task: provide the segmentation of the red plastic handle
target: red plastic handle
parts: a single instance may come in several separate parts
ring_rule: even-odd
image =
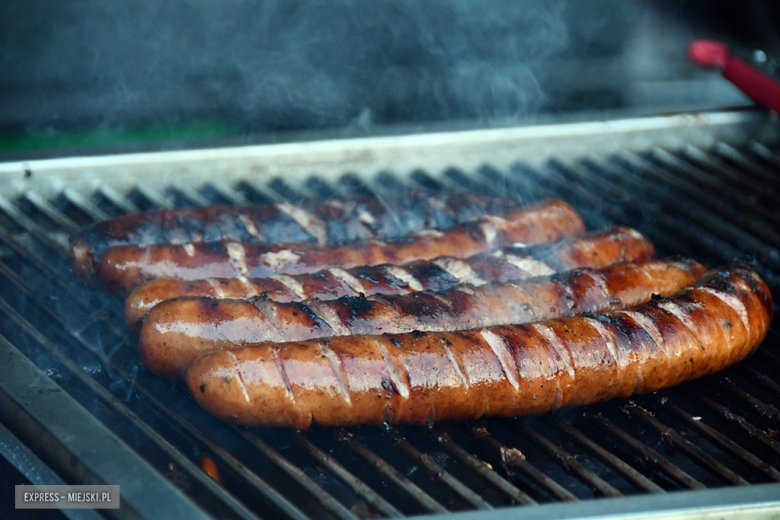
[[[780,113],[780,84],[773,78],[739,58],[731,54],[727,46],[720,42],[709,40],[697,40],[690,44],[688,51],[692,60],[703,67],[716,67],[722,69],[724,77],[730,81],[757,102],[775,111]]]

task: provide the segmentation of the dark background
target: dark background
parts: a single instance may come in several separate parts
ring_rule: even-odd
[[[640,107],[650,113],[745,104],[745,99],[715,72],[700,71],[686,60],[685,47],[692,38],[713,37],[778,51],[774,1],[647,0],[375,1],[228,0],[220,2],[201,0],[98,0],[7,0],[0,3],[0,152],[127,142],[159,143],[238,136],[277,136],[294,131],[319,129],[366,133],[390,125],[468,121],[481,125],[550,113]]]

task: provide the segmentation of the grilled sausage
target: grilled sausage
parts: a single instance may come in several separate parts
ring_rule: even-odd
[[[706,270],[699,264],[689,260],[667,261],[656,260],[617,265],[599,270],[579,269],[553,276],[514,282],[488,284],[477,288],[458,286],[443,292],[417,292],[404,295],[364,297],[343,297],[333,301],[310,300],[300,303],[277,303],[265,299],[243,300],[224,300],[205,298],[181,298],[164,302],[155,307],[144,324],[139,339],[140,358],[150,370],[164,377],[173,378],[181,377],[192,362],[205,353],[265,341],[282,342],[341,336],[428,331],[450,331],[512,323],[525,323],[630,306],[649,300],[653,294],[670,295],[695,282]]]
[[[247,243],[267,243],[284,242],[295,243],[342,244],[369,239],[394,239],[425,229],[445,229],[479,215],[504,213],[509,205],[505,199],[462,193],[437,193],[410,192],[384,199],[368,198],[351,201],[334,200],[319,204],[306,205],[283,203],[244,208],[236,208],[227,206],[149,211],[115,218],[99,222],[87,227],[76,235],[71,244],[74,269],[85,278],[90,275],[99,256],[109,247],[124,245],[180,244],[226,240]]]
[[[746,266],[737,265],[709,272],[697,285],[669,298],[660,298],[634,308],[525,325],[499,326],[461,332],[344,337],[299,343],[269,344],[212,353],[198,359],[187,372],[188,389],[203,408],[221,419],[250,426],[308,428],[314,423],[328,427],[362,424],[426,424],[448,420],[472,420],[487,416],[510,417],[544,413],[566,407],[585,405],[613,398],[652,392],[721,370],[743,359],[761,343],[769,328],[773,311],[772,297],[765,283]]]
[[[515,280],[550,274],[580,267],[600,268],[616,263],[647,259],[655,255],[654,245],[647,238],[630,228],[615,227],[528,248],[512,247],[459,260],[453,257],[441,257],[428,261],[419,261],[399,266],[388,264],[376,266],[363,266],[346,270],[334,268],[312,273],[253,279],[242,277],[186,281],[174,280],[156,280],[140,285],[126,299],[124,310],[127,326],[136,333],[140,332],[141,321],[154,306],[162,301],[183,296],[199,296],[246,299],[261,295],[273,301],[290,302],[314,298],[328,300],[346,296],[385,294],[406,294],[413,291],[426,290],[441,291],[458,284],[466,283],[476,286],[487,282]]]
[[[584,232],[584,224],[580,216],[566,203],[556,200],[547,200],[537,204],[517,209],[505,214],[504,218],[484,215],[444,231],[424,230],[390,243],[373,240],[345,246],[324,246],[304,244],[247,244],[235,242],[211,242],[194,244],[137,246],[133,245],[112,247],[102,254],[95,269],[95,275],[108,289],[129,290],[150,279],[171,278],[187,280],[234,276],[265,277],[277,274],[293,274],[318,271],[328,267],[349,267],[387,263],[399,264],[421,259],[429,259],[444,255],[471,256],[480,252],[518,242],[528,244],[541,243]]]

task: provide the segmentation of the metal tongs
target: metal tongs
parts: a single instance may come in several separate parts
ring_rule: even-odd
[[[703,67],[720,69],[726,78],[756,102],[780,114],[780,63],[760,50],[744,51],[732,50],[724,43],[712,40],[696,40],[690,44],[688,50],[690,58],[696,63]]]

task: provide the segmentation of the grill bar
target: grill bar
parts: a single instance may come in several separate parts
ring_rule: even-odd
[[[23,213],[6,198],[0,195],[0,210],[2,210],[18,224],[25,229],[32,235],[63,257],[67,257],[68,253],[67,241],[62,238],[58,238],[47,232],[40,226]]]
[[[605,481],[579,463],[573,456],[557,446],[550,440],[541,434],[527,423],[520,421],[513,421],[512,426],[519,431],[531,438],[536,444],[540,446],[563,467],[569,472],[575,475],[591,487],[604,496],[613,497],[623,496],[623,494]]]
[[[654,450],[643,444],[601,414],[594,414],[586,412],[584,416],[601,424],[608,432],[612,436],[620,440],[643,457],[644,460],[656,466],[662,471],[683,486],[692,489],[705,489],[706,486],[676,466],[671,463]]]
[[[238,517],[246,519],[257,519],[255,515],[203,472],[175,447],[171,444],[155,430],[92,378],[85,374],[64,352],[45,337],[23,317],[15,311],[5,299],[0,298],[0,310],[9,317],[41,346],[50,353],[77,378],[105,402],[111,404],[114,410],[130,421],[141,432],[165,451],[166,455],[172,459],[178,467],[182,468],[203,487],[223,500]]]
[[[169,199],[152,188],[142,185],[136,186],[136,190],[146,199],[154,206],[161,209],[171,209],[175,207],[175,204]]]
[[[384,499],[351,473],[335,459],[326,453],[309,440],[306,436],[301,433],[296,433],[295,438],[296,442],[308,452],[312,457],[325,466],[345,482],[358,494],[379,511],[390,517],[403,517],[404,515],[390,503]]]
[[[79,192],[69,188],[66,188],[63,192],[64,197],[71,203],[82,211],[87,215],[94,220],[104,220],[111,217],[91,201]],[[106,192],[110,193],[114,191],[110,189]],[[131,208],[133,206],[128,205],[127,208]]]
[[[760,177],[759,181],[772,184],[777,182],[776,174],[747,155],[744,154],[735,148],[723,142],[719,142],[714,149],[724,160],[732,163],[739,168],[741,172],[747,172],[752,173],[755,177]]]
[[[227,186],[221,182],[212,182],[208,185],[223,197],[230,201],[231,204],[240,207],[250,206],[252,203],[243,195],[239,192]]]
[[[245,429],[233,427],[233,429],[247,440],[265,456],[289,475],[299,484],[315,497],[324,507],[335,514],[340,518],[344,520],[356,520],[357,517],[311,479],[300,469],[280,454],[267,443],[257,435]]]
[[[736,187],[745,187],[749,188],[760,197],[766,197],[775,201],[780,200],[780,194],[773,187],[741,173],[733,168],[717,160],[697,147],[689,145],[684,148],[683,157],[690,162],[694,163],[706,170],[712,171],[716,172],[729,181]]]
[[[656,147],[651,153],[651,157],[658,160],[665,166],[672,170],[697,181],[718,192],[728,200],[740,205],[743,213],[761,217],[766,222],[770,222],[775,225],[779,222],[777,216],[762,205],[757,204],[746,195],[730,186],[718,178],[710,175],[693,164],[686,162],[667,151]]]
[[[374,453],[353,437],[352,434],[345,430],[340,430],[337,434],[338,438],[346,444],[370,463],[375,466],[380,473],[388,478],[405,492],[417,501],[422,506],[429,511],[437,513],[447,513],[447,509],[403,475],[396,469]]]
[[[667,403],[666,407],[673,412],[691,429],[697,432],[722,449],[752,468],[756,471],[764,474],[773,481],[780,481],[780,473],[773,467],[760,459],[702,421],[701,417],[696,418],[679,406],[673,403]]]
[[[80,355],[79,349],[97,358],[113,381],[110,391],[106,377],[84,374],[103,390],[103,406],[113,410],[119,394],[141,421],[163,417],[167,427],[157,434],[183,455],[187,445],[196,447],[189,466],[176,464],[190,480],[198,475],[211,481],[192,460],[207,452],[225,474],[224,485],[214,484],[251,507],[258,507],[248,496],[260,498],[261,508],[293,518],[322,517],[398,516],[410,509],[440,513],[465,507],[487,509],[504,501],[533,505],[536,499],[570,501],[588,497],[584,487],[612,497],[635,490],[657,494],[676,484],[690,488],[718,485],[715,475],[738,484],[777,477],[777,469],[756,462],[762,459],[749,450],[779,454],[775,439],[729,410],[737,410],[762,425],[776,422],[777,383],[774,374],[780,365],[766,348],[758,354],[767,366],[740,369],[691,388],[717,387],[721,410],[711,407],[693,391],[685,406],[704,406],[752,446],[744,449],[728,433],[707,424],[707,435],[690,413],[687,419],[668,407],[673,417],[663,423],[651,416],[617,414],[610,420],[601,412],[615,409],[613,404],[595,408],[585,425],[616,440],[619,447],[640,455],[633,467],[580,430],[578,414],[570,423],[561,417],[516,422],[519,437],[503,430],[514,422],[504,422],[494,431],[502,440],[473,425],[440,425],[424,437],[454,456],[446,469],[418,437],[367,429],[371,438],[394,440],[391,451],[381,457],[344,429],[337,438],[350,449],[329,453],[318,435],[238,431],[216,422],[191,409],[191,401],[167,402],[157,394],[172,389],[136,367],[137,358],[121,320],[121,307],[70,277],[62,238],[87,218],[95,220],[145,207],[168,207],[228,203],[236,205],[374,195],[384,197],[411,188],[461,190],[503,196],[525,203],[547,196],[564,197],[582,212],[591,228],[612,223],[631,225],[650,235],[661,250],[722,262],[747,252],[759,256],[762,273],[773,288],[778,286],[774,273],[780,273],[779,236],[772,227],[780,218],[771,211],[748,212],[756,186],[771,182],[780,159],[762,143],[751,142],[746,149],[730,141],[696,139],[681,153],[650,145],[614,148],[615,155],[581,147],[578,153],[561,154],[551,161],[518,162],[517,147],[512,159],[480,164],[466,161],[457,168],[410,168],[408,174],[367,172],[362,165],[351,175],[338,177],[325,167],[323,176],[306,178],[295,171],[274,182],[246,181],[246,177],[205,176],[203,184],[172,185],[167,181],[125,184],[90,182],[87,189],[69,187],[55,194],[47,187],[18,191],[21,203],[0,200],[0,214],[27,233],[0,228],[0,242],[8,248],[0,265],[0,275],[11,283],[3,289],[0,313],[6,316],[17,300],[22,304],[17,313],[32,329],[18,328],[28,334],[40,327],[40,335],[70,334],[66,356]],[[648,447],[649,438],[642,426],[655,419],[671,436],[687,426],[734,459],[719,459],[710,448],[699,454],[717,459],[722,468],[686,458],[665,459]],[[593,454],[624,483],[606,482],[594,465],[577,459],[580,447]],[[427,479],[419,472],[412,483],[400,470],[408,457],[430,470]],[[515,486],[476,456],[472,450],[487,452],[487,460],[499,460]],[[201,500],[213,512],[225,507],[225,496],[210,491]],[[556,428],[575,441],[572,449],[562,450],[545,424]],[[369,486],[361,479],[366,461],[382,484]],[[302,448],[300,456],[283,457],[278,447],[291,443]],[[345,508],[344,492],[375,511]],[[315,462],[321,465],[322,486],[305,474]],[[69,309],[48,297],[63,295],[76,303]],[[516,439],[542,449],[521,454]],[[554,504],[532,508],[543,516],[556,509]],[[738,183],[737,168],[752,176],[748,182]],[[646,466],[654,467],[672,480],[644,470]],[[50,202],[62,194],[67,207]],[[655,398],[643,398],[642,406],[654,406]],[[774,200],[772,190],[759,194],[766,200]],[[397,495],[413,498],[411,502],[397,502]],[[682,442],[695,439],[674,438],[673,448]],[[775,331],[767,343],[780,341]],[[347,487],[330,489],[337,480]],[[734,204],[744,209],[733,217]],[[33,178],[42,178],[35,164]],[[90,200],[100,196],[101,207]],[[456,444],[454,435],[466,440]]]
[[[728,221],[700,205],[704,200],[699,200],[701,193],[690,186],[679,186],[683,183],[675,183],[672,177],[642,158],[630,152],[626,152],[619,157],[626,158],[628,163],[641,171],[643,176],[625,176],[625,178],[633,180],[638,189],[642,189],[646,193],[652,193],[660,200],[667,201],[670,207],[706,228],[712,233],[721,236],[731,244],[742,244],[761,255],[763,261],[772,260],[776,257],[777,251],[769,247],[763,242],[746,233],[744,228],[740,228],[730,222],[734,221],[744,225],[744,217],[737,215]],[[659,188],[665,184],[683,189],[688,197],[684,199],[673,192]],[[647,182],[643,179],[651,175],[664,183],[664,184]],[[764,233],[764,240],[777,238],[776,234]],[[762,226],[761,230],[769,229]],[[629,171],[627,167],[623,171]]]
[[[736,368],[736,373],[743,375],[744,379],[748,379],[751,383],[776,396],[780,396],[780,385],[766,375],[746,366],[740,366]]]
[[[452,432],[447,426],[438,426],[434,435],[435,439],[443,445],[447,450],[461,461],[471,470],[475,472],[498,488],[513,500],[521,504],[528,505],[537,505],[536,501],[506,480],[493,470],[484,462],[463,448],[454,441],[452,437]]]
[[[737,396],[748,404],[750,408],[758,412],[763,417],[776,424],[777,424],[780,419],[780,411],[764,403],[735,384],[730,378],[726,377],[721,379],[720,384],[721,387],[726,389],[733,394]]]
[[[140,515],[151,518],[156,515],[171,516],[185,515],[191,519],[207,518],[202,510],[133,453],[129,447],[106,428],[72,398],[53,383],[6,339],[0,335],[0,409],[5,417],[14,417],[15,434],[27,438],[35,452],[46,453],[58,473],[69,479],[86,478],[91,482],[120,484],[122,488],[122,500],[128,509],[127,516]],[[51,431],[47,431],[40,426],[45,423],[58,425]],[[47,400],[39,400],[35,395],[47,395]],[[31,385],[29,377],[37,377],[35,385]],[[250,513],[246,518],[255,518]]]
[[[662,423],[645,410],[638,406],[629,404],[626,408],[630,414],[657,431],[668,446],[679,449],[685,453],[690,458],[707,469],[727,483],[734,485],[748,485],[748,482],[734,472],[730,470],[710,456],[697,446],[691,443],[684,438],[677,432]]]
[[[429,454],[423,453],[413,446],[397,433],[393,433],[391,436],[396,445],[424,466],[433,477],[440,480],[444,483],[462,498],[476,508],[484,510],[493,509],[493,506],[476,493],[470,490],[470,489],[435,462]]]
[[[527,461],[525,457],[520,451],[515,448],[510,448],[494,437],[483,427],[472,425],[467,425],[465,430],[474,438],[480,440],[499,454],[500,461],[507,473],[511,475],[520,471],[559,500],[568,501],[578,501],[579,499],[573,494]]]
[[[99,187],[98,192],[100,194],[104,197],[123,213],[131,213],[140,212],[141,210],[136,204],[110,186],[104,184]],[[101,220],[95,215],[90,215],[95,220]]]
[[[179,426],[208,449],[226,467],[230,469],[254,487],[255,491],[266,497],[278,508],[292,518],[302,519],[307,518],[300,510],[278,493],[259,477],[251,472],[234,457],[206,436],[196,427],[172,408],[158,399],[152,391],[148,390],[142,385],[133,384],[135,391],[141,393],[149,404],[159,409],[158,414],[177,422]],[[6,278],[23,291],[26,297],[37,303],[38,307],[46,312],[56,321],[60,323],[68,330],[69,326],[47,303],[40,300],[36,292],[30,288],[4,264],[0,263],[0,271]],[[125,380],[134,380],[134,376],[121,368],[103,353],[103,349],[88,342],[77,332],[74,336],[89,350],[100,357],[103,363],[117,375]],[[35,330],[31,325],[27,324],[24,329]],[[199,477],[203,474],[197,467],[195,471]],[[146,427],[145,431],[155,433],[153,429]],[[87,308],[94,313],[95,309],[87,304]],[[104,399],[109,394],[103,391]],[[116,328],[116,332],[127,333]],[[196,466],[185,466],[191,470]]]
[[[36,208],[47,216],[68,232],[73,233],[77,232],[81,227],[68,217],[63,214],[53,206],[50,202],[34,191],[27,191],[24,195],[25,199],[32,203]]]
[[[780,442],[776,441],[761,429],[753,425],[743,417],[711,399],[707,396],[699,392],[693,394],[703,403],[729,422],[735,424],[747,434],[751,438],[762,444],[778,456],[780,456]]]
[[[551,420],[565,432],[593,453],[612,469],[638,488],[651,493],[666,493],[662,488],[634,469],[609,451],[599,445],[576,428],[568,421],[557,417]]]

